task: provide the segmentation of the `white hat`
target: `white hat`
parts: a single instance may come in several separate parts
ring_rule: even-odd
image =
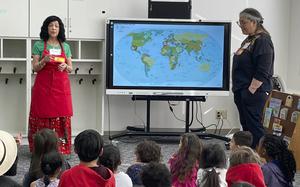
[[[14,163],[17,155],[17,145],[15,140],[13,136],[10,134],[4,131],[1,131],[0,129],[0,176],[1,176],[7,172],[11,167]]]

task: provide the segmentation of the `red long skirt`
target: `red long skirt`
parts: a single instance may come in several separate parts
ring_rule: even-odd
[[[63,154],[71,154],[71,117],[67,117],[47,118],[39,118],[30,116],[29,119],[29,130],[28,137],[30,152],[32,152],[33,148],[33,137],[35,133],[44,128],[46,128],[54,130],[57,134],[59,139],[58,144],[59,151]]]

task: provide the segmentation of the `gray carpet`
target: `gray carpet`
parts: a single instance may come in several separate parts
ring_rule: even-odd
[[[125,172],[128,167],[135,162],[134,150],[137,144],[146,137],[136,137],[132,138],[126,137],[125,138],[121,138],[115,141],[112,141],[112,143],[118,146],[120,150],[122,159],[122,163],[118,170]],[[162,152],[162,163],[166,163],[171,156],[178,148],[178,138],[174,137],[152,137],[151,139],[155,140],[160,144]],[[21,184],[24,174],[28,171],[29,167],[30,159],[31,154],[30,154],[28,146],[24,145],[19,148],[19,153],[18,172],[16,176],[12,177],[14,180]],[[68,161],[72,167],[73,166],[79,163],[77,156],[74,152],[68,157]],[[218,140],[214,139],[208,140],[203,140],[204,143],[219,143],[225,147],[223,141]],[[295,181],[295,187],[300,186],[300,171],[296,174]],[[109,143],[109,141],[107,140],[104,142]],[[226,151],[228,155],[228,153],[230,152]]]

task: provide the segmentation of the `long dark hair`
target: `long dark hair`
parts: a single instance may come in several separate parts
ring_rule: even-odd
[[[42,155],[43,155],[52,151],[58,151],[58,140],[56,132],[50,129],[44,128],[36,133],[34,136],[34,147],[31,160],[29,171],[29,176],[31,176],[34,180],[43,176],[40,165]]]
[[[59,32],[57,38],[60,42],[65,42],[66,38],[65,36],[65,32],[64,25],[62,21],[59,17],[52,15],[54,16],[50,16],[45,19],[41,28],[40,35],[41,40],[46,41],[49,39],[48,27],[51,22],[58,21],[59,25]]]
[[[46,187],[47,186],[50,184],[50,177],[52,177],[60,171],[58,169],[62,167],[63,161],[63,160],[60,154],[56,151],[52,151],[48,153],[47,153],[42,156],[41,163],[41,169],[44,175],[43,181]]]
[[[191,133],[186,133],[181,136],[180,147],[178,151],[174,156],[173,164],[170,164],[173,166],[169,169],[171,169],[172,177],[178,177],[179,181],[184,181],[185,177],[189,175],[191,172],[194,166],[199,162],[202,149],[202,144],[200,140],[195,134]]]
[[[267,134],[261,138],[260,143],[262,147],[266,150],[266,153],[269,158],[274,161],[279,161],[279,167],[284,175],[286,177],[287,181],[291,182],[294,181],[294,177],[296,172],[296,162],[293,153],[288,149],[288,145],[287,144],[283,139],[284,138],[280,137],[270,134]]]
[[[252,21],[255,21],[257,24],[257,31],[261,30],[263,32],[269,35],[270,35],[268,31],[267,31],[263,25],[263,23],[264,19],[259,11],[253,8],[248,8],[244,9],[244,10],[240,12],[240,17],[244,16],[248,19]]]
[[[205,182],[202,187],[209,187],[213,186],[216,187],[220,187],[219,175],[220,174],[216,172],[215,168],[226,168],[226,155],[224,149],[218,144],[209,144],[204,147],[204,148],[201,154],[200,165],[200,167],[204,169],[204,176],[201,182]]]

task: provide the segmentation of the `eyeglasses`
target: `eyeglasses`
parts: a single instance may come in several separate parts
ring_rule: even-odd
[[[239,20],[241,21],[236,21],[237,25],[240,27],[245,25],[251,21],[249,20]]]

